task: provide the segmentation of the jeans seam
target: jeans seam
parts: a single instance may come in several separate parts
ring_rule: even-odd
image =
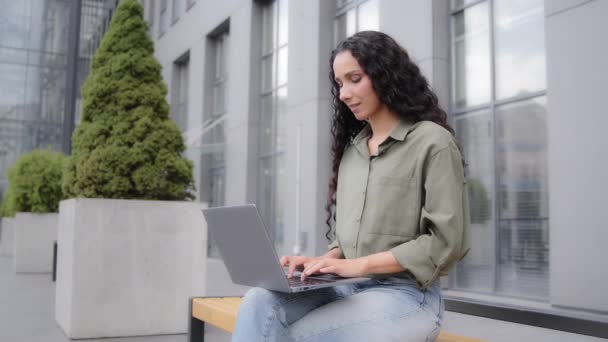
[[[437,321],[435,327],[429,334],[425,340],[426,342],[430,342],[435,341],[437,336],[434,336],[437,333],[441,326]],[[436,338],[431,339],[433,336]]]

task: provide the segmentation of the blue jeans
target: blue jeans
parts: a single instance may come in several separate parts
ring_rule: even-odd
[[[232,341],[399,341],[434,341],[439,333],[444,307],[439,281],[424,290],[417,287],[416,282],[411,279],[391,277],[380,280],[373,279],[365,282],[291,294],[272,291],[260,288],[253,288],[247,292],[240,306]]]

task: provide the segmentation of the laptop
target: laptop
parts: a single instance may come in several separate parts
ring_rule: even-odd
[[[279,258],[259,213],[254,204],[239,206],[209,208],[202,210],[211,236],[218,248],[231,278],[234,283],[254,287],[258,287],[281,292],[293,293],[369,280],[369,278],[345,278],[330,274],[308,277],[302,281],[299,276],[288,278],[286,269],[281,266]]]

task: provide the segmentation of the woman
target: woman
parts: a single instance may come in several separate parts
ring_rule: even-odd
[[[424,77],[405,51],[390,37],[380,32],[366,31],[358,33],[342,42],[332,53],[330,78],[333,85],[334,109],[332,128],[333,175],[330,182],[327,209],[330,238],[332,217],[336,224],[335,238],[326,254],[318,257],[285,256],[280,259],[291,277],[295,270],[302,271],[302,278],[315,274],[331,273],[346,277],[370,276],[370,281],[293,294],[280,293],[258,288],[250,290],[245,296],[237,319],[232,341],[432,341],[437,336],[442,321],[443,303],[438,279],[468,252],[468,209],[462,158],[445,115]]]

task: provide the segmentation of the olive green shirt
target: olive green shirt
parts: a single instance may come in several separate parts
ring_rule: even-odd
[[[429,121],[423,121],[413,124],[402,120],[391,132],[390,136],[378,146],[378,156],[370,156],[367,143],[371,133],[370,125],[366,125],[345,150],[339,168],[336,203],[336,238],[329,246],[330,250],[339,246],[345,258],[350,259],[386,251],[390,251],[405,271],[397,274],[370,275],[374,277],[401,276],[414,276],[420,287],[427,288],[440,276],[446,275],[448,270],[469,251],[469,217],[467,193],[461,155],[452,134],[439,125]]]

